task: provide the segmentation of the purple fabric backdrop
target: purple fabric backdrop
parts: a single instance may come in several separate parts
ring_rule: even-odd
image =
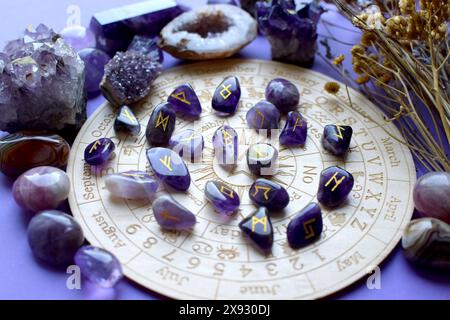
[[[101,290],[85,285],[82,290],[67,290],[66,285],[67,275],[64,271],[54,270],[37,262],[32,255],[26,239],[26,229],[30,216],[24,213],[15,203],[11,194],[12,181],[0,173],[0,299],[159,299],[164,298],[153,292],[139,286],[128,280],[122,280],[114,290]],[[450,299],[450,276],[417,269],[406,262],[398,247],[381,266],[381,290],[367,290],[366,278],[330,298],[338,299]],[[100,1],[84,0],[60,0],[56,1],[42,0],[38,2],[29,0],[2,1],[0,13],[0,46],[6,41],[20,35],[23,29],[31,24],[35,26],[43,22],[58,31],[64,27],[73,12],[79,10],[82,25],[87,26],[93,13],[113,7],[135,2],[131,0],[104,0]],[[243,50],[238,56],[242,58],[270,59],[270,49],[266,40],[260,37]],[[323,19],[347,28],[352,26],[334,11],[324,14]],[[335,33],[342,41],[351,43],[357,41],[359,35],[353,31],[338,29]],[[317,59],[313,69],[335,78],[336,75],[321,59]],[[348,54],[350,47],[330,40],[334,53]],[[101,97],[89,100],[88,111],[90,115],[105,100]],[[168,68],[181,63],[166,55],[164,68]],[[192,6],[201,5],[205,1],[181,1]],[[321,26],[319,34],[326,35],[326,30]],[[345,62],[347,69],[349,65],[348,58]]]

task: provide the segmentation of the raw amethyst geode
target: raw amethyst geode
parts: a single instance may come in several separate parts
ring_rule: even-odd
[[[317,48],[317,23],[323,10],[318,4],[316,0],[299,1],[293,0],[274,0],[270,1],[258,1],[256,4],[256,9],[259,31],[266,36],[271,45],[272,59],[285,61],[296,64],[308,67],[312,65]]]
[[[63,39],[51,29],[41,24],[34,30],[28,28],[22,38],[8,42],[0,56],[0,130],[14,132],[24,129],[31,130],[44,130],[73,132],[78,130],[86,119],[86,97],[84,87],[85,67],[83,62],[71,46],[65,43]]]

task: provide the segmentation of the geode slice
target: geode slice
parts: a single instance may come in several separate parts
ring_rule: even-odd
[[[71,46],[67,45],[64,40],[51,29],[42,24],[35,29],[28,28],[22,38],[8,42],[0,56],[0,130],[14,132],[25,129],[30,130],[47,130],[67,133],[74,133],[79,129],[86,119],[86,97],[84,87],[85,67],[83,62]]]

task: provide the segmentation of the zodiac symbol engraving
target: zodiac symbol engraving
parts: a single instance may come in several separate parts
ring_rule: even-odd
[[[226,248],[222,245],[218,247],[217,246],[218,255],[217,255],[220,259],[227,260],[232,260],[239,256],[239,253],[237,248],[233,246],[229,247],[231,248]]]

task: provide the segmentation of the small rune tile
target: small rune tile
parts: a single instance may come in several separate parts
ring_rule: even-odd
[[[156,198],[152,205],[152,208],[154,216],[157,222],[162,228],[170,230],[184,230],[192,228],[196,223],[196,216],[190,211],[175,200],[171,197],[167,195]]]
[[[161,103],[155,107],[149,119],[146,131],[146,137],[150,145],[165,145],[169,142],[175,128],[176,118],[175,112],[172,109],[171,105],[168,103]]]
[[[223,125],[216,130],[213,136],[212,141],[214,149],[215,156],[219,164],[226,167],[233,167],[237,164],[238,158],[238,137],[237,133],[231,126],[227,125]]]
[[[352,189],[354,184],[354,179],[352,175],[345,170],[341,168],[336,166],[332,166],[322,171],[320,177],[317,198],[320,203],[328,207],[335,207],[340,205],[344,203]]]
[[[300,96],[299,92],[297,88],[293,83],[288,80],[280,78],[277,78],[270,81],[266,88],[265,94],[266,100],[270,102],[276,106],[283,114],[296,109],[298,105],[300,100]]]
[[[103,164],[109,160],[115,150],[115,146],[112,140],[108,138],[101,138],[96,140],[87,146],[84,153],[84,158],[87,163],[94,166],[98,166]]]
[[[278,109],[271,103],[267,101],[263,100],[254,105],[247,113],[246,118],[248,126],[257,130],[265,130],[278,129],[281,115]],[[270,134],[270,130],[268,133]]]
[[[233,76],[228,76],[230,77],[225,78],[221,84],[217,88],[213,96],[212,103],[212,108],[221,114],[226,115],[230,115],[235,113],[238,107],[241,95],[241,90],[238,78]]]
[[[180,156],[193,162],[201,158],[204,147],[204,140],[203,135],[199,132],[192,129],[186,129],[179,133],[173,135],[169,142],[169,146],[173,151],[177,152]]]
[[[290,200],[289,195],[285,188],[278,184],[272,181],[262,178],[258,178],[253,184],[249,190],[249,196],[253,203],[257,205],[266,207],[270,211],[279,211],[283,209],[288,205]]]
[[[288,113],[286,123],[280,135],[279,140],[280,144],[289,147],[304,146],[307,138],[307,129],[308,125],[306,119],[297,111],[292,111]]]
[[[353,130],[350,126],[332,125],[326,125],[322,137],[322,144],[324,148],[332,154],[337,156],[341,156],[345,154],[349,148],[353,132]]]
[[[278,157],[278,152],[275,147],[270,144],[266,143],[258,143],[250,146],[247,151],[247,164],[250,171],[252,173],[255,175],[262,175],[260,176],[272,175],[276,173],[276,169]]]
[[[192,87],[188,82],[177,87],[169,96],[167,101],[171,104],[177,115],[188,118],[198,118],[202,112],[201,104],[197,95]]]
[[[273,229],[271,221],[266,207],[260,207],[253,213],[244,219],[239,223],[239,227],[245,235],[249,237],[253,241],[255,245],[263,251],[267,252],[271,250],[273,243]]]
[[[140,134],[141,126],[137,118],[133,112],[128,106],[124,105],[120,109],[114,123],[114,131],[119,132],[129,133],[135,135]]]
[[[312,243],[318,239],[322,233],[323,227],[322,214],[321,209],[317,203],[311,203],[295,215],[293,219],[289,223],[287,229],[287,238],[290,246],[295,249],[301,248],[306,246]]]
[[[106,189],[115,197],[126,199],[151,199],[157,192],[160,183],[147,173],[142,171],[126,171],[128,172],[116,173],[105,176],[104,180]]]
[[[217,181],[208,181],[205,186],[205,196],[213,206],[217,212],[226,214],[230,214],[235,212],[239,208],[240,204],[240,200],[239,196],[232,188],[221,182]]]

